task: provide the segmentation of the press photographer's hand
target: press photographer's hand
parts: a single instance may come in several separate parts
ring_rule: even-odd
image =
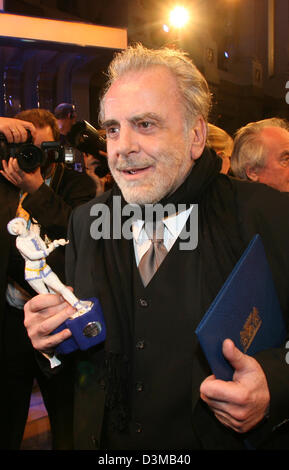
[[[19,166],[16,158],[11,157],[8,162],[2,159],[2,164],[3,170],[0,170],[0,172],[5,178],[24,192],[31,194],[38,190],[41,185],[43,184],[44,180],[41,173],[40,167],[36,168],[36,170],[32,172],[28,173],[22,170]]]
[[[35,131],[35,126],[31,122],[25,121],[18,119],[12,118],[0,117],[0,133],[3,133],[8,143],[19,143],[23,142],[23,143],[27,140],[28,136],[27,130],[29,130],[33,138]]]

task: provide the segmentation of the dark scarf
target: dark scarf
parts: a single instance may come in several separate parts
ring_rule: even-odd
[[[201,310],[198,315],[203,315],[241,254],[245,246],[240,236],[233,191],[230,179],[223,175],[218,175],[222,164],[218,156],[212,151],[205,149],[202,156],[197,160],[188,177],[173,195],[160,201],[164,205],[171,203],[176,205],[198,203],[199,223],[199,241],[197,249],[200,260],[200,272],[196,274],[200,277],[201,292],[198,293],[199,301],[194,308]],[[122,238],[118,240],[112,238],[108,240],[98,240],[97,259],[95,263],[95,274],[102,279],[102,287],[101,299],[104,305],[108,334],[106,342],[106,406],[109,411],[109,415],[117,430],[125,430],[129,417],[129,411],[130,393],[132,388],[131,375],[132,342],[134,326],[133,272],[134,252],[132,248],[132,242]],[[113,196],[121,196],[120,190],[115,186],[106,204],[112,209]],[[112,225],[112,210],[110,210],[110,222]],[[122,206],[126,203],[122,197]],[[219,182],[221,178],[221,188]]]

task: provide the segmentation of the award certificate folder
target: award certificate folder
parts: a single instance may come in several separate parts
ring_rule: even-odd
[[[274,347],[280,347],[285,339],[286,331],[281,309],[262,241],[260,235],[255,235],[224,284],[196,329],[196,334],[210,366],[217,379],[232,380],[234,369],[222,354],[222,342],[229,337],[242,352],[251,356],[262,350]]]

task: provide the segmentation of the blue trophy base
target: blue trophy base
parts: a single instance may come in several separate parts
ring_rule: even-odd
[[[98,299],[93,297],[94,298],[82,299],[92,301],[93,305],[90,311],[73,319],[67,319],[64,323],[54,330],[53,334],[61,331],[67,328],[71,331],[72,335],[71,337],[63,341],[56,349],[56,353],[61,354],[68,354],[77,350],[86,350],[104,341],[106,337],[106,328],[102,308]]]

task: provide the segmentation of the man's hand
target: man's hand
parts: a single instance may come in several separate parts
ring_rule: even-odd
[[[53,353],[58,344],[71,336],[71,333],[69,329],[65,329],[58,333],[51,335],[53,331],[76,311],[60,296],[55,294],[42,294],[34,297],[24,305],[25,318],[24,323],[31,341],[34,348],[42,352],[49,354]]]
[[[86,174],[91,177],[94,181],[96,186],[96,192],[97,194],[105,191],[106,176],[101,178],[95,173],[96,168],[100,167],[101,165],[100,161],[94,156],[90,154],[84,153],[83,155],[84,159],[85,167]],[[99,151],[99,154],[106,156],[106,152]]]
[[[223,353],[226,358],[231,364],[235,370],[233,377],[233,381],[228,382],[216,379],[213,375],[206,378],[202,383],[200,389],[200,396],[208,405],[221,423],[239,433],[243,433],[247,432],[257,425],[265,416],[269,408],[270,396],[266,378],[264,372],[259,364],[255,359],[244,354],[237,348],[231,340],[226,339],[223,344]]]
[[[34,173],[26,173],[20,169],[16,158],[10,158],[8,162],[2,159],[2,165],[3,169],[0,172],[6,179],[16,186],[24,191],[32,194],[34,192],[42,185],[43,181],[39,167]],[[17,143],[26,142],[28,137],[28,129],[34,138],[36,130],[34,125],[30,122],[17,119],[0,117],[0,133],[3,133],[9,143]]]
[[[24,142],[28,139],[27,129],[31,132],[33,138],[35,131],[35,126],[31,122],[25,121],[19,119],[0,117],[0,132],[4,134],[6,138],[9,143],[17,143]]]
[[[10,158],[7,164],[6,160],[2,160],[2,165],[3,169],[0,172],[6,179],[19,188],[24,192],[31,194],[38,190],[41,185],[43,184],[44,180],[41,174],[40,166],[33,172],[27,173],[20,169],[16,158]]]

